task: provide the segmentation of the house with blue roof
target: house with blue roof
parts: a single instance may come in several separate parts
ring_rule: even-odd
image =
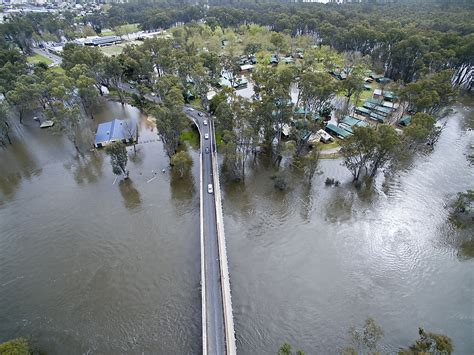
[[[97,128],[94,145],[96,148],[100,148],[114,142],[121,141],[126,144],[135,144],[138,140],[138,134],[137,125],[131,120],[124,120],[114,119],[114,120],[107,122],[99,124]]]

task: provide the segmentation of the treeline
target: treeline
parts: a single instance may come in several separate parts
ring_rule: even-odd
[[[436,3],[413,3],[376,6],[369,4],[348,4],[344,6],[316,4],[264,4],[248,2],[233,4],[229,6],[213,6],[207,10],[203,7],[190,5],[174,6],[168,3],[134,2],[130,3],[113,5],[107,14],[95,15],[87,19],[97,29],[102,26],[130,23],[139,23],[143,30],[167,28],[175,24],[203,20],[212,28],[219,26],[223,28],[237,28],[242,25],[257,24],[267,27],[275,31],[294,35],[311,34],[319,44],[327,44],[340,51],[357,51],[371,56],[374,65],[393,79],[411,82],[426,74],[449,68],[456,69],[455,81],[469,86],[469,70],[474,60],[474,25],[472,21],[473,5],[451,6],[447,7]]]

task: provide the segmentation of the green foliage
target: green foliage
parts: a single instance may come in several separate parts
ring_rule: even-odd
[[[4,103],[0,103],[0,146],[5,146],[8,142],[8,144],[12,144],[11,139],[9,134],[11,129],[9,124],[8,121],[8,111],[7,107]]]
[[[362,172],[367,173],[369,177],[374,177],[379,169],[386,165],[389,161],[396,158],[399,151],[400,140],[393,126],[385,125],[381,125],[376,129],[365,127],[355,127],[353,135],[342,141],[340,153],[344,159],[343,164],[349,169],[353,176],[354,181],[358,181]]]
[[[0,354],[3,355],[29,355],[31,352],[31,350],[27,340],[23,338],[17,338],[0,344]]]
[[[467,190],[466,192],[462,192],[458,193],[456,200],[452,203],[451,208],[450,219],[454,225],[460,228],[466,228],[470,226],[474,226],[474,190]]]
[[[417,113],[412,117],[412,122],[409,126],[405,128],[404,133],[405,139],[409,145],[417,146],[429,142],[436,132],[435,125],[435,119],[431,115],[424,113]]]
[[[127,172],[126,167],[128,160],[128,156],[125,144],[121,142],[113,142],[106,147],[106,152],[110,157],[111,164],[112,166],[112,170],[115,175],[119,175],[123,174],[127,179],[128,175],[128,170]]]
[[[445,335],[434,333],[429,332],[425,332],[423,328],[419,328],[419,332],[420,338],[411,346],[407,349],[402,349],[398,354],[404,355],[427,354],[450,354],[453,352],[454,348],[451,338]]]
[[[367,349],[370,351],[375,351],[377,347],[378,342],[384,337],[384,333],[381,327],[371,318],[367,318],[363,327],[359,329],[355,328],[351,328],[351,333],[353,341],[356,345],[359,351],[363,351]]]
[[[171,158],[171,164],[174,170],[178,172],[181,178],[185,175],[190,173],[191,168],[193,161],[191,157],[187,151],[183,150],[174,154]]]
[[[304,173],[306,177],[309,184],[311,184],[312,179],[319,165],[320,157],[320,151],[319,144],[315,146],[314,146],[312,150],[309,151],[306,155],[302,157],[301,161],[302,161]]]
[[[277,354],[280,355],[293,355],[292,347],[291,346],[289,343],[284,343],[279,350]],[[294,352],[295,355],[303,355],[305,354],[303,350],[297,350],[295,354]]]
[[[401,97],[408,102],[411,108],[417,112],[436,113],[442,108],[452,103],[457,97],[458,93],[458,89],[452,86],[451,81],[453,74],[452,70],[446,70],[428,76],[411,83],[401,90]]]

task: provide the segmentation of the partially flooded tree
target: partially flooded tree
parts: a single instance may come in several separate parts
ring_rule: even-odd
[[[82,116],[79,107],[76,105],[69,106],[71,107],[64,106],[60,108],[54,120],[58,127],[59,131],[65,133],[70,140],[73,144],[77,152],[81,153],[78,143],[79,128],[82,120]]]
[[[307,180],[308,184],[311,184],[313,178],[319,165],[320,159],[320,149],[319,145],[316,145],[306,155],[302,157],[302,162],[305,176]]]
[[[379,170],[383,167],[390,161],[396,158],[399,151],[400,144],[400,140],[394,128],[388,125],[381,125],[376,129],[365,127],[356,127],[353,134],[342,142],[340,152],[344,159],[343,164],[349,169],[353,176],[353,181],[358,181],[362,173],[367,174],[369,178],[374,178]]]
[[[354,134],[342,141],[340,153],[343,158],[343,165],[347,167],[353,176],[353,181],[358,181],[363,171],[367,172],[367,168],[371,157],[374,153],[376,148],[376,133],[374,129],[367,127],[359,127],[354,129]]]
[[[5,104],[0,104],[0,145],[5,146],[8,142],[8,144],[12,144],[12,142],[10,136],[10,130],[11,130],[10,126],[8,122],[8,111]]]
[[[184,150],[181,151],[176,153],[171,157],[171,166],[172,164],[174,170],[178,172],[181,178],[190,172],[193,163],[192,158],[188,152]]]
[[[401,355],[430,354],[450,354],[454,351],[454,346],[451,338],[445,335],[430,332],[426,332],[423,328],[419,328],[419,334],[420,338],[412,345],[407,349],[403,349],[398,353]]]
[[[158,133],[163,143],[166,153],[170,159],[177,151],[180,141],[180,135],[186,126],[186,116],[183,112],[182,109],[184,102],[183,96],[181,91],[178,86],[173,86],[167,93],[165,97],[164,104],[156,107],[152,112],[156,118],[156,122]]]
[[[292,354],[299,355],[303,355],[305,354],[303,350],[298,350],[294,353],[293,353],[291,345],[288,343],[284,343],[281,347],[278,352],[278,355],[294,355]]]
[[[425,113],[417,113],[412,117],[412,122],[409,126],[405,128],[404,132],[404,136],[407,143],[410,147],[414,149],[424,144],[432,145],[436,140],[439,133],[435,126],[436,121],[433,116]]]
[[[343,349],[342,353],[347,355],[352,354],[377,354],[377,345],[379,341],[384,337],[384,333],[381,327],[377,324],[375,320],[369,317],[367,318],[363,327],[359,328],[352,327],[350,332],[354,346],[346,347],[348,348]]]
[[[126,147],[124,143],[120,142],[113,142],[106,147],[106,152],[110,157],[111,164],[112,166],[112,170],[115,175],[122,175],[123,173],[125,179],[127,179],[129,174],[128,170],[126,170],[127,163],[128,161],[128,157]]]

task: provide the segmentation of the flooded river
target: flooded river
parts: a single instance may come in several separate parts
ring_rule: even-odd
[[[415,159],[406,169],[379,181],[371,192],[358,191],[351,187],[349,175],[338,160],[324,160],[311,188],[304,187],[296,180],[287,194],[274,191],[270,170],[263,168],[250,174],[245,185],[226,185],[224,189],[224,213],[239,354],[275,354],[282,342],[289,342],[309,354],[333,352],[349,343],[348,328],[360,325],[369,316],[374,318],[386,332],[380,348],[390,352],[417,339],[418,326],[452,336],[458,354],[470,354],[473,348],[473,261],[460,256],[457,242],[460,233],[449,225],[446,205],[456,193],[473,187],[474,173],[465,156],[474,138],[466,122],[473,119],[473,108],[459,106],[451,117],[434,151]],[[0,152],[0,341],[19,336],[29,337],[35,345],[49,354],[199,354],[201,345],[198,164],[196,158],[191,179],[175,180],[167,170],[167,159],[153,127],[133,108],[106,102],[95,115],[97,122],[116,118],[134,118],[140,121],[140,143],[136,155],[130,150],[130,182],[116,182],[107,157],[101,152],[89,153],[79,159],[68,140],[39,129],[32,120],[20,128],[14,146]],[[343,184],[337,188],[324,186],[324,180],[327,176],[339,179]]]

